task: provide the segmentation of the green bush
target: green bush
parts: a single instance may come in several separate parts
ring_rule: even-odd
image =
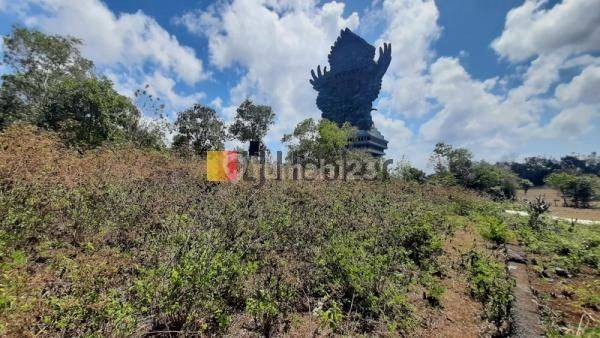
[[[484,304],[487,317],[499,327],[503,321],[509,320],[510,308],[512,300],[512,290],[514,281],[508,277],[504,266],[476,251],[472,250],[464,255],[464,263],[469,273],[468,278],[471,294],[476,299]]]
[[[501,218],[493,216],[482,216],[477,218],[477,228],[482,237],[486,239],[494,242],[497,244],[502,244],[506,243],[513,238],[513,234],[508,227]]]

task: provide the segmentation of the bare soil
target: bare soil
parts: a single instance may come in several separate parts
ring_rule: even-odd
[[[563,206],[563,201],[559,191],[548,187],[536,187],[528,190],[526,195],[522,189],[517,192],[517,199],[522,200],[533,199],[540,195],[552,205],[549,211],[551,215],[560,217],[584,220],[600,221],[600,202],[592,202],[591,208],[585,209],[581,209]]]
[[[471,229],[466,230],[459,230],[445,242],[443,260],[442,264],[446,267],[442,281],[445,291],[442,297],[439,311],[427,315],[422,322],[424,326],[412,334],[416,337],[481,337],[489,327],[488,323],[483,317],[483,309],[482,304],[471,298],[465,273],[460,264],[462,255],[474,247],[484,249],[483,240]]]
[[[586,300],[581,292],[600,293],[600,285],[597,277],[591,269],[584,269],[577,275],[570,278],[565,278],[557,276],[553,276],[550,278],[542,278],[534,266],[529,272],[529,278],[533,289],[538,299],[541,312],[544,313],[544,319],[546,328],[551,330],[553,329],[565,334],[575,334],[582,331],[583,329],[600,325],[600,308],[586,304]]]

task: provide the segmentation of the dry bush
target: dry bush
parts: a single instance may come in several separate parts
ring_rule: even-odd
[[[204,177],[204,164],[198,161],[182,159],[164,152],[139,149],[132,146],[106,147],[88,151],[82,154],[72,148],[67,148],[57,134],[42,130],[34,126],[25,124],[13,124],[0,134],[0,184],[5,185],[18,181],[38,184],[59,185],[71,187],[93,183],[128,180],[149,179],[159,177],[183,175],[199,178]]]
[[[101,149],[80,154],[63,146],[57,137],[29,126],[12,126],[0,135],[0,262],[0,286],[11,285],[0,290],[0,334],[20,336],[41,333],[48,336],[113,335],[140,335],[158,331],[176,331],[186,334],[231,334],[232,321],[248,319],[240,326],[267,335],[287,332],[293,314],[316,316],[324,328],[340,333],[373,333],[382,328],[405,333],[415,324],[408,295],[426,287],[417,281],[434,279],[443,237],[453,230],[452,216],[487,210],[490,205],[461,189],[408,183],[397,180],[338,182],[268,181],[258,189],[255,183],[218,184],[205,181],[202,162],[180,159],[164,153],[123,147]]]

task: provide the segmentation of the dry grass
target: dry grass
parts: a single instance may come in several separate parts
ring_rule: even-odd
[[[530,188],[526,195],[522,190],[518,190],[517,197],[519,200],[532,199],[539,195],[540,195],[551,204],[550,214],[554,216],[584,220],[600,221],[600,202],[591,202],[591,208],[587,209],[580,209],[569,207],[564,207],[559,191],[548,187]]]
[[[155,151],[142,150],[129,146],[124,146],[116,148],[103,148],[86,152],[82,155],[73,149],[66,148],[58,136],[30,125],[18,124],[11,126],[0,135],[0,185],[13,184],[15,181],[49,185],[60,184],[69,187],[113,181],[144,179],[176,175],[181,172],[200,178],[204,177],[204,164],[198,161],[181,159],[172,155]]]

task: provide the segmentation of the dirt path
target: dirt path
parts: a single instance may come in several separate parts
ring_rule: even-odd
[[[594,224],[600,224],[600,221],[588,220],[584,219],[570,218],[554,216],[550,216],[551,219],[556,220],[561,220],[569,222],[573,222],[579,224],[591,225]],[[508,214],[512,214],[521,216],[526,217],[530,216],[529,215],[528,213],[524,211],[508,210],[503,210]]]
[[[515,287],[513,291],[514,300],[511,311],[513,337],[543,337],[543,332],[540,323],[540,319],[538,311],[538,304],[532,292],[527,271],[527,266],[524,260],[521,260],[523,254],[518,246],[507,244],[507,256],[509,259],[507,263],[510,276],[515,280]]]
[[[480,337],[487,327],[486,321],[482,319],[483,309],[481,304],[470,297],[466,276],[460,265],[461,255],[473,247],[481,245],[481,240],[476,237],[471,230],[458,230],[455,235],[444,244],[445,260],[442,264],[447,267],[442,282],[445,291],[441,300],[441,311],[427,319],[426,327],[414,334],[419,337]]]

